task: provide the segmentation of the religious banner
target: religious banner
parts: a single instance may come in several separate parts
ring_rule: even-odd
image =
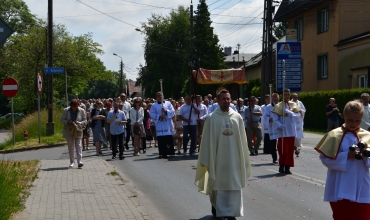
[[[245,71],[244,69],[232,69],[212,70],[208,70],[201,68],[196,71],[193,71],[193,75],[196,79],[198,84],[226,84],[233,83],[242,84],[246,84],[247,82]]]

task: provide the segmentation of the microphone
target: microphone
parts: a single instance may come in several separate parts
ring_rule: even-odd
[[[117,114],[118,112],[118,110],[114,110],[114,113]],[[118,118],[116,115],[116,120]]]

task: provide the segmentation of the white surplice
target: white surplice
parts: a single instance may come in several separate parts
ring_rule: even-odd
[[[349,132],[343,135],[345,135],[341,143],[338,154],[337,159],[331,159],[320,153],[320,158],[322,162],[328,169],[324,197],[324,201],[333,202],[344,199],[347,199],[354,202],[363,203],[370,203],[370,175],[369,171],[370,163],[370,158],[365,158],[361,160],[351,159],[347,159],[349,148],[352,144],[358,144],[358,138],[352,133]]]

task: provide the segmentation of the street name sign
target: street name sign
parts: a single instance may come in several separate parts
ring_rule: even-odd
[[[14,32],[0,17],[0,45],[4,43],[8,37],[12,36],[10,35]]]
[[[283,70],[284,72],[283,64],[283,60],[285,60],[285,88],[289,88],[291,92],[296,92],[301,91],[302,75],[301,49],[301,42],[278,42],[276,50],[277,55],[276,64],[276,92],[282,92],[284,88],[283,87]]]
[[[4,80],[2,84],[2,90],[4,95],[10,98],[14,97],[18,92],[19,86],[18,88],[18,83],[15,79],[11,78],[8,78]]]
[[[46,67],[48,68],[44,68],[44,73],[47,74],[60,74],[64,73],[64,67]]]

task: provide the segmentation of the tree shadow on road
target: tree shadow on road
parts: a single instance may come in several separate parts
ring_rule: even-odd
[[[43,171],[52,171],[63,170],[67,170],[70,168],[66,167],[53,167],[55,168],[50,168],[40,169]]]
[[[188,219],[191,220],[213,220],[217,219],[212,216],[214,215],[208,215],[201,218],[197,219]]]

